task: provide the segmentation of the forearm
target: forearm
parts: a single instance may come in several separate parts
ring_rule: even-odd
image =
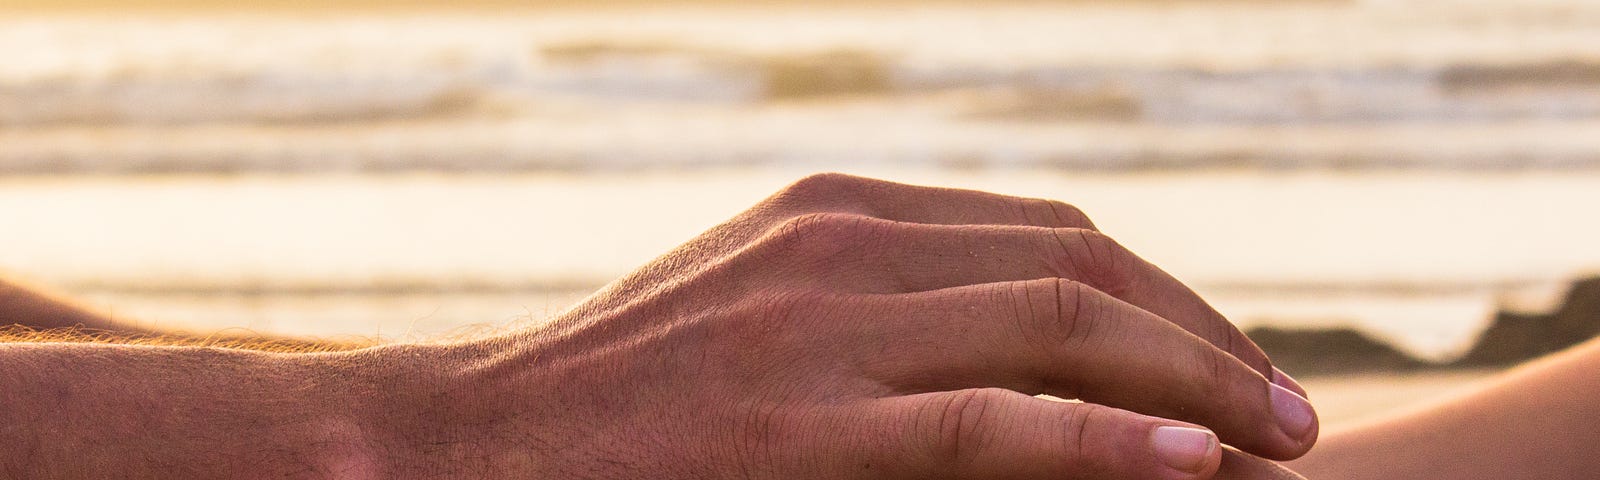
[[[1486,389],[1418,413],[1328,436],[1309,455],[1290,465],[1310,478],[1366,479],[1411,478],[1456,479],[1544,479],[1585,478],[1600,470],[1600,457],[1591,456],[1592,445],[1600,444],[1600,417],[1595,402],[1600,395],[1600,341],[1594,341],[1520,369]]]
[[[35,288],[31,288],[10,280],[0,279],[0,326],[9,325],[22,325],[36,329],[50,329],[75,327],[99,330],[129,330],[132,326],[122,324],[104,315],[71,303]]]
[[[289,355],[225,349],[66,344],[0,344],[0,445],[0,472],[15,478],[97,478],[114,471],[121,478],[388,478],[405,468],[416,468],[427,459],[414,458],[421,444],[452,440],[438,421],[439,393],[451,388],[449,370],[434,362],[414,361],[429,347],[392,347],[334,354]]]

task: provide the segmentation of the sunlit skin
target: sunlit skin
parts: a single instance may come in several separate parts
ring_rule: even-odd
[[[609,286],[543,327],[465,342],[385,345],[344,351],[293,353],[215,347],[23,342],[1,344],[0,471],[26,478],[98,478],[110,472],[133,478],[411,478],[431,476],[485,478],[1094,478],[1127,479],[1295,478],[1264,459],[1289,460],[1305,454],[1317,440],[1317,419],[1299,386],[1274,368],[1258,348],[1186,286],[1099,233],[1081,212],[1063,203],[959,190],[918,187],[838,175],[804,179]],[[114,329],[113,321],[10,287],[0,320],[48,327],[78,324]],[[1041,399],[1039,393],[1082,402]]]
[[[117,319],[70,302],[60,295],[0,277],[0,342],[25,343],[85,343],[160,346],[204,346],[251,349],[264,351],[305,353],[350,350],[372,346],[376,343],[361,339],[320,340],[268,335],[249,331],[229,331],[209,334],[151,329]]]
[[[1329,434],[1314,451],[1290,465],[1310,478],[1361,480],[1416,478],[1447,480],[1560,479],[1592,479],[1600,469],[1600,457],[1593,452],[1600,440],[1600,341],[1593,339],[1583,345],[1515,369],[1478,391],[1412,412]]]

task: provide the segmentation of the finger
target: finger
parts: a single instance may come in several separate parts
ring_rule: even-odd
[[[1213,479],[1218,480],[1306,480],[1302,476],[1276,463],[1243,453],[1228,447],[1224,447],[1221,462],[1221,466]]]
[[[1287,389],[1294,392],[1303,398],[1309,398],[1308,391],[1294,379],[1277,367],[1272,367],[1272,375],[1268,378],[1273,383],[1282,386]]]
[[[1092,404],[1062,402],[1040,399],[1004,389],[976,389],[880,399],[874,414],[897,420],[889,422],[879,452],[891,478],[999,479],[1004,478],[1188,479],[1208,478],[1220,465],[1221,447],[1216,437],[1202,427]]]
[[[1078,208],[1059,201],[1002,195],[972,190],[911,185],[834,173],[824,173],[810,176],[790,185],[763,203],[771,211],[790,216],[812,213],[850,213],[903,222],[954,225],[1028,225],[1046,227],[1067,227],[1095,229],[1093,222]]]
[[[1317,434],[1317,419],[1310,403],[1285,388],[1272,384],[1234,357],[1165,320],[1079,282],[1061,279],[1043,279],[961,287],[909,294],[864,296],[851,300],[848,308],[873,313],[879,320],[852,326],[862,370],[872,379],[906,393],[998,386],[1031,394],[1044,393],[1205,425],[1217,432],[1225,442],[1272,459],[1296,458],[1310,448]]]
[[[831,262],[818,262],[819,273],[832,288],[875,293],[893,293],[923,291],[967,285],[1042,278],[1067,278],[1083,282],[1175,323],[1229,353],[1269,379],[1288,386],[1295,383],[1285,375],[1274,372],[1266,354],[1231,323],[1184,284],[1104,235],[1088,229],[1015,226],[956,226],[903,223],[857,216],[837,215],[826,218],[812,230],[847,230],[827,236],[830,243],[855,242],[854,248],[838,248],[830,257]],[[853,268],[838,269],[841,264]]]

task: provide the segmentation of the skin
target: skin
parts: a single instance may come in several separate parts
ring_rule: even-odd
[[[15,282],[0,279],[0,319],[5,319],[9,322],[25,323],[32,329],[45,330],[67,328],[76,328],[92,330],[112,330],[127,331],[133,329],[127,325],[86,309],[70,304],[61,298]]]
[[[373,346],[372,342],[356,340],[330,341],[235,332],[204,335],[187,332],[169,331],[146,328],[124,319],[119,319],[73,304],[59,295],[11,280],[0,278],[0,342],[101,343],[160,345],[209,346],[283,352],[307,352],[349,350]]]
[[[1098,232],[1081,211],[1059,202],[905,185],[840,175],[808,177],[618,281],[543,327],[464,343],[380,346],[340,352],[280,353],[231,348],[68,343],[0,343],[0,453],[0,473],[25,478],[87,478],[113,471],[131,478],[404,478],[427,477],[592,478],[1075,478],[1118,479],[1297,478],[1259,457],[1286,461],[1304,454],[1317,439],[1317,422],[1298,385],[1275,369],[1255,345],[1181,283]],[[12,289],[0,321],[54,325],[90,322],[79,317],[40,319],[62,309]],[[1082,400],[1062,403],[1033,396],[1041,394]]]
[[[1329,435],[1315,451],[1290,465],[1310,478],[1362,480],[1367,479],[1422,478],[1446,480],[1505,479],[1589,479],[1600,469],[1600,458],[1592,454],[1593,445],[1600,444],[1600,423],[1595,400],[1600,393],[1600,339],[1513,370],[1480,390],[1421,410]]]

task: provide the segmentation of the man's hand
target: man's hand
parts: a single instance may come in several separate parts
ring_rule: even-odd
[[[1097,231],[1084,214],[1065,204],[958,190],[916,187],[839,175],[820,175],[803,180],[602,291],[543,329],[461,347],[476,353],[468,385],[439,399],[476,406],[449,414],[458,424],[490,427],[492,441],[467,441],[475,433],[461,429],[455,441],[487,448],[491,471],[557,478],[1209,478],[1223,462],[1221,441],[1262,457],[1289,460],[1307,451],[1317,436],[1316,416],[1293,381],[1274,371],[1260,350],[1186,287]],[[1039,399],[1037,393],[1079,400],[1083,403]]]
[[[1226,449],[1221,442],[1271,460],[1302,455],[1317,438],[1317,419],[1296,384],[1272,368],[1262,352],[1186,287],[1098,232],[1084,215],[1066,204],[957,190],[916,187],[838,175],[809,177],[608,287],[545,327],[469,343],[385,346],[347,352],[280,354],[214,348],[68,344],[0,344],[0,476],[23,478],[677,478],[870,479],[975,478],[1248,479],[1293,478],[1269,462]],[[11,312],[24,324],[35,312]],[[1082,401],[1041,400],[1038,393]]]

